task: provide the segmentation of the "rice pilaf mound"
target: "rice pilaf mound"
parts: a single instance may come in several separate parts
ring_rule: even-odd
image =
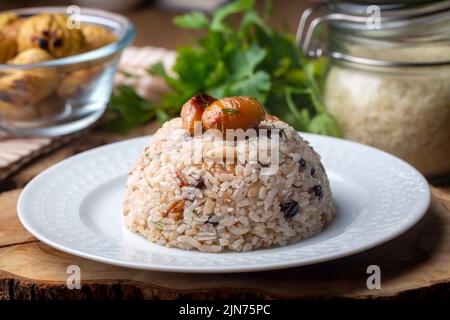
[[[310,146],[292,127],[274,117],[266,117],[256,128],[270,128],[279,130],[278,144],[279,162],[277,169],[270,173],[264,172],[267,166],[263,159],[241,163],[237,161],[224,161],[224,153],[217,152],[217,144],[204,136],[195,136],[183,127],[183,121],[180,117],[168,121],[157,132],[132,167],[128,177],[124,211],[124,223],[128,229],[159,245],[184,249],[195,249],[205,252],[246,251],[290,244],[319,233],[327,223],[331,221],[336,211],[330,190],[328,178],[318,155]],[[252,152],[248,145],[266,145],[273,136],[260,134],[253,138],[234,141],[231,147],[236,152]],[[190,150],[194,146],[201,146],[204,156],[200,162],[194,160],[195,153]]]

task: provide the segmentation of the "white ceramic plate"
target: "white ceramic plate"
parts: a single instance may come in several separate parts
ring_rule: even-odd
[[[374,247],[399,235],[414,225],[424,214],[429,206],[430,194],[428,183],[415,169],[401,160],[388,154],[366,146],[344,140],[309,134],[303,135],[321,155],[330,180],[332,191],[338,207],[338,215],[322,233],[298,243],[283,247],[242,253],[204,253],[163,247],[150,243],[139,236],[130,232],[122,227],[122,204],[126,179],[129,168],[151,137],[145,137],[111,144],[76,155],[48,169],[30,182],[21,194],[18,205],[19,216],[22,223],[33,235],[50,246],[74,255],[106,263],[133,268],[164,271],[206,273],[258,271],[298,266],[326,261],[350,255]]]

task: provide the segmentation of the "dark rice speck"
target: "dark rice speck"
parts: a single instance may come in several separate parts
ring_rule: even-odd
[[[287,219],[294,217],[298,212],[299,214],[299,204],[295,201],[288,201],[290,202],[282,203],[281,205],[281,209],[284,215],[284,218]]]
[[[182,135],[183,140],[187,142],[191,140],[192,138],[190,134],[186,133]]]
[[[202,190],[206,188],[206,186],[203,178],[201,177],[200,176],[197,180],[196,185],[195,183],[194,187],[199,189]]]
[[[185,196],[185,200],[187,200],[193,202],[195,199],[195,195],[192,191],[188,191]]]
[[[270,166],[270,164],[268,163],[263,163],[258,160],[258,164],[262,167],[265,168]]]
[[[214,214],[210,216],[209,216],[208,220],[204,223],[210,224],[214,226],[217,226],[219,223],[218,217]]]
[[[303,171],[306,165],[306,162],[302,157],[299,161],[299,170]]]
[[[322,198],[323,194],[322,188],[321,185],[316,185],[311,189],[313,189],[315,196],[316,196],[320,199]]]

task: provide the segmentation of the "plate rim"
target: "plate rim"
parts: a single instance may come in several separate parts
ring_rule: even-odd
[[[421,184],[427,187],[424,196],[424,200],[421,205],[416,207],[412,218],[390,233],[369,243],[328,254],[326,256],[314,258],[309,258],[299,261],[279,261],[272,263],[264,263],[260,265],[249,265],[213,267],[209,266],[177,266],[145,263],[131,262],[104,257],[74,249],[68,246],[60,244],[39,233],[29,221],[23,207],[25,201],[35,184],[39,183],[40,179],[45,179],[50,172],[69,162],[75,161],[92,152],[101,152],[107,149],[117,147],[118,145],[136,142],[140,140],[145,141],[149,141],[153,136],[152,134],[114,142],[87,150],[67,158],[47,168],[28,182],[20,194],[17,203],[17,211],[19,219],[24,228],[39,240],[53,248],[75,256],[111,265],[133,269],[166,272],[185,273],[228,273],[251,272],[259,272],[299,267],[330,261],[350,256],[373,248],[390,241],[396,238],[410,229],[420,221],[427,212],[431,202],[431,189],[426,179],[418,170],[408,163],[398,157],[376,148],[353,141],[340,138],[332,137],[309,133],[298,132],[305,140],[309,141],[308,137],[314,137],[315,139],[336,140],[342,143],[350,144],[358,148],[365,148],[380,153],[384,156],[392,159],[393,158],[419,178]],[[215,255],[220,255],[221,253],[211,253]],[[143,142],[143,149],[145,145]]]

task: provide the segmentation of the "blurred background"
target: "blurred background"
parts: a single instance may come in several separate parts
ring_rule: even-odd
[[[115,11],[128,17],[136,24],[137,34],[134,44],[138,46],[149,45],[174,49],[178,46],[186,43],[190,39],[198,35],[191,30],[181,30],[173,25],[172,18],[181,12],[196,10],[211,12],[218,7],[231,1],[225,0],[110,0],[19,0],[15,1],[5,0],[0,0],[0,11],[5,10],[24,7],[43,6],[67,6],[73,4],[83,6]],[[290,32],[295,32],[301,13],[315,1],[301,0],[277,0],[272,2],[274,8],[272,18],[270,22],[271,26],[279,28],[282,27],[287,28]],[[259,1],[259,7],[263,7],[265,1]]]
[[[43,98],[41,86],[49,81],[33,81],[37,75],[23,79],[29,74],[18,71],[12,75],[6,72],[0,87],[5,117],[0,119],[0,127],[16,134],[57,136],[73,132],[93,124],[107,111],[103,119],[111,127],[122,134],[158,119],[160,124],[177,115],[183,103],[200,91],[216,97],[247,95],[264,103],[267,112],[276,116],[301,131],[341,137],[376,147],[396,155],[412,164],[427,176],[440,177],[450,173],[450,108],[450,64],[449,27],[450,1],[400,0],[257,0],[253,1],[203,0],[0,0],[0,11],[43,6],[60,6],[64,16],[70,5],[116,12],[132,21],[136,30],[133,46],[124,50],[121,59],[113,52],[108,56],[109,64],[96,60],[63,69],[57,68],[51,79],[57,79]],[[303,12],[318,2],[325,2],[311,16],[318,17],[328,13],[345,13],[348,20],[336,19],[304,33],[309,35],[295,40],[296,30]],[[5,35],[4,48],[14,48],[14,43],[24,39],[20,53],[27,50],[28,41],[42,49],[48,46],[48,30],[34,35],[40,28],[22,27],[10,22],[9,29],[21,29],[22,37]],[[91,50],[105,46],[109,41],[95,47],[95,41],[108,39],[106,30],[89,31],[89,21],[81,38],[91,39]],[[133,38],[134,28],[127,22],[125,27],[128,41]],[[57,30],[67,37],[71,46],[77,43],[64,32]],[[42,70],[35,70],[40,77],[51,76]],[[25,89],[17,90],[17,83],[29,85]],[[309,19],[304,25],[307,29],[315,24]],[[371,23],[383,19],[375,29]],[[8,34],[6,24],[0,33]],[[45,18],[40,25],[47,26]]]

